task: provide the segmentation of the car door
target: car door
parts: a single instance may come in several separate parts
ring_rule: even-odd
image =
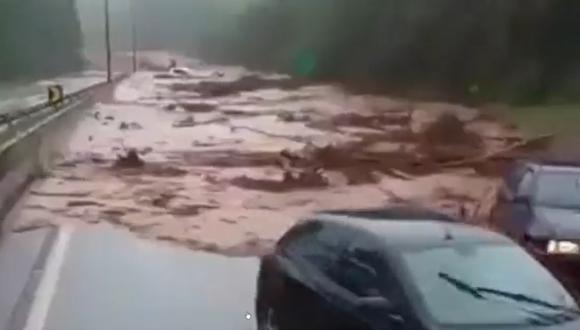
[[[526,168],[519,181],[515,181],[510,189],[513,189],[513,194],[510,199],[506,201],[506,207],[504,208],[505,216],[505,229],[507,234],[518,242],[522,242],[527,229],[531,223],[533,215],[531,211],[530,204],[534,189],[534,183],[536,179],[536,172],[530,168]]]

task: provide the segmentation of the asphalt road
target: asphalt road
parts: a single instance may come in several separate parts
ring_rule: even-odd
[[[48,233],[47,229],[24,234],[12,235],[0,240],[0,329],[5,330],[12,330],[10,327],[12,313],[16,313],[16,306],[20,299],[25,305],[28,296],[27,292],[23,292],[29,280],[34,274],[33,270],[41,252]]]
[[[253,307],[258,260],[254,258],[231,258],[173,247],[164,244],[136,239],[129,233],[108,228],[92,229],[73,229],[64,228],[57,232],[43,231],[12,235],[3,241],[0,255],[0,329],[5,330],[180,330],[192,329],[209,330],[238,330],[255,329]]]

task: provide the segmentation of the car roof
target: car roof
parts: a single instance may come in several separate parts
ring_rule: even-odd
[[[542,166],[541,169],[542,172],[559,173],[578,174],[580,174],[580,168],[570,167],[550,166]]]
[[[553,172],[567,172],[580,173],[580,161],[572,160],[560,160],[549,159],[545,160],[531,160],[524,162],[524,165],[534,170],[537,170]]]
[[[413,221],[429,219],[429,220],[447,222],[458,222],[458,220],[451,217],[451,216],[438,212],[424,208],[403,206],[394,206],[392,207],[367,209],[349,210],[334,210],[321,212],[320,214],[342,216],[346,216],[356,218],[362,218],[370,220],[388,221],[393,220],[400,220]]]
[[[512,242],[507,238],[489,230],[455,221],[444,221],[427,217],[421,219],[417,218],[409,219],[386,218],[381,221],[356,215],[329,213],[321,213],[316,216],[314,220],[330,225],[335,225],[346,229],[350,231],[362,233],[375,241],[393,248],[400,249],[418,247],[431,247],[448,245],[454,243],[490,243],[503,244]]]

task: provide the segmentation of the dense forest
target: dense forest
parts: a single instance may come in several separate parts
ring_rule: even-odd
[[[222,29],[209,36],[202,49],[206,58],[228,62],[236,62],[262,69],[282,70],[321,79],[340,80],[363,86],[377,86],[387,91],[427,97],[497,99],[519,102],[531,102],[580,96],[580,1],[570,0],[368,0],[363,1],[341,0],[256,0],[240,14],[234,30],[227,33]]]
[[[0,0],[0,81],[6,81],[16,79],[28,79],[45,76],[50,76],[80,69],[84,63],[81,56],[82,40],[80,26],[75,5],[75,0]]]
[[[580,2],[575,0],[313,0],[134,0],[137,18],[139,49],[156,49],[177,50],[201,57],[210,62],[241,64],[257,69],[283,71],[312,78],[346,82],[355,87],[380,89],[387,92],[410,96],[531,102],[580,97]],[[82,64],[82,37],[74,0],[0,0],[0,80],[53,74],[78,69]],[[111,0],[112,14],[112,38],[114,51],[130,50],[130,2],[126,0]],[[76,0],[81,5],[87,48],[102,49],[102,1]]]

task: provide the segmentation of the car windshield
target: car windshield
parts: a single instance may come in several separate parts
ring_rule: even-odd
[[[420,295],[422,303],[427,311],[437,323],[450,326],[491,325],[518,325],[539,323],[538,315],[558,315],[558,310],[575,310],[576,306],[572,299],[559,283],[541,266],[521,249],[510,245],[482,244],[469,243],[461,245],[419,249],[404,252],[402,258],[409,274]]]
[[[576,208],[580,209],[580,173],[569,172],[565,173],[545,173],[539,176],[537,184],[537,192],[535,198],[538,204],[552,207],[571,208]]]

